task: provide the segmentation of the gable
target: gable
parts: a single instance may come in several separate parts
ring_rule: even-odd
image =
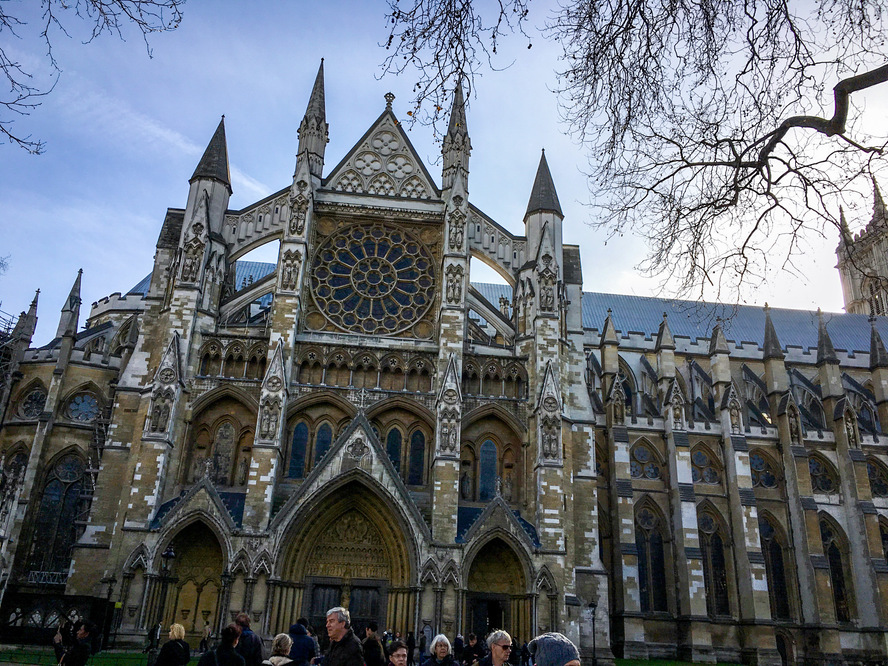
[[[423,200],[438,198],[439,191],[401,126],[390,109],[386,110],[324,181],[324,187],[337,192],[365,194]]]

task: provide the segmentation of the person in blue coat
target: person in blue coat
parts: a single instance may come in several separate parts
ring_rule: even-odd
[[[316,655],[316,649],[314,639],[308,635],[308,631],[304,625],[298,622],[291,625],[289,629],[289,634],[293,642],[292,646],[289,653],[289,657],[293,662],[293,666],[309,666]]]

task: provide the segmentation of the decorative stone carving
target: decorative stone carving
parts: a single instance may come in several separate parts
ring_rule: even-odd
[[[742,433],[742,421],[739,402],[733,401],[730,404],[730,420],[732,433],[737,434]]]
[[[461,210],[455,210],[450,214],[449,221],[449,246],[452,251],[461,251],[463,247],[465,231],[465,216]]]
[[[285,251],[281,264],[281,289],[289,291],[295,291],[298,285],[298,281],[302,260],[302,253],[298,250],[289,250]]]
[[[262,408],[262,412],[260,420],[260,437],[267,440],[275,438],[277,433],[279,420],[280,408],[277,400],[266,400]]]
[[[172,407],[174,400],[174,394],[171,390],[168,390],[157,393],[153,398],[147,430],[152,433],[165,433],[168,428]]]
[[[204,250],[204,245],[199,239],[195,238],[190,241],[186,244],[182,265],[181,282],[192,283],[196,282],[199,276]]]
[[[541,422],[540,431],[541,451],[543,459],[552,460],[560,459],[558,423],[558,419],[551,417],[544,417]]]
[[[458,451],[459,445],[459,437],[460,423],[459,410],[455,408],[448,408],[441,411],[441,436],[440,449],[443,453],[450,454],[454,454]]]
[[[348,445],[346,449],[349,456],[357,460],[362,458],[370,451],[370,447],[366,443],[362,437],[357,437]]]
[[[472,479],[468,471],[464,471],[461,476],[460,481],[460,494],[462,499],[467,500],[473,499],[472,492]]]
[[[673,401],[671,408],[672,417],[673,421],[672,426],[674,430],[680,430],[684,428],[683,409],[682,401],[677,396]]]
[[[463,268],[459,265],[450,264],[445,270],[446,280],[446,300],[448,303],[455,304],[460,302],[462,297]]]
[[[790,439],[792,444],[801,444],[802,440],[801,434],[802,436],[799,414],[797,408],[793,405],[791,403],[787,410],[788,424],[789,422]]]
[[[845,430],[849,447],[858,447],[859,443],[857,435],[856,423],[856,415],[850,410],[846,410],[843,418]]]
[[[349,579],[356,578],[368,578],[386,580],[390,578],[390,564],[388,560],[388,551],[377,529],[363,515],[356,511],[349,511],[323,531],[318,543],[314,544],[307,568],[316,575]]]
[[[539,305],[542,312],[551,313],[555,311],[556,301],[556,291],[558,279],[556,266],[551,255],[544,253],[541,263],[538,274],[540,292],[539,293]]]

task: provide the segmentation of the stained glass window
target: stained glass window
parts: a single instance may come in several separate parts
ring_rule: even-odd
[[[99,403],[97,398],[93,394],[84,392],[76,394],[67,404],[66,414],[70,419],[86,423],[94,421],[99,416]]]
[[[830,572],[831,586],[833,594],[837,622],[850,622],[850,602],[845,577],[844,557],[839,544],[838,536],[832,526],[826,520],[821,520],[820,524],[822,541]]]
[[[318,428],[315,441],[315,465],[326,454],[329,449],[332,442],[332,429],[330,425],[325,423]]]
[[[786,560],[783,546],[779,543],[777,533],[773,525],[766,518],[759,518],[759,527],[761,546],[765,560],[766,572],[772,616],[776,619],[790,619],[789,596],[786,575]]]
[[[661,476],[661,472],[650,449],[642,443],[633,448],[630,464],[630,475],[635,478],[659,479]]]
[[[821,493],[830,494],[837,492],[838,484],[835,474],[829,465],[817,457],[811,456],[809,459],[809,468],[812,486],[814,493]]]
[[[312,292],[316,305],[328,320],[342,330],[373,335],[395,334],[411,327],[425,315],[435,300],[434,261],[428,249],[408,233],[381,223],[373,224],[356,224],[339,230],[322,243],[313,257]]]
[[[725,616],[730,615],[725,549],[723,540],[718,527],[718,521],[709,512],[703,512],[698,519],[698,523],[700,530],[700,540],[703,557],[704,580],[706,592],[708,613],[712,616]]]
[[[386,441],[386,450],[389,458],[400,475],[401,461],[402,435],[398,429],[392,428],[388,433]]]
[[[36,518],[30,558],[30,570],[45,572],[66,572],[69,568],[72,548],[85,527],[86,512],[88,508],[87,500],[83,498],[84,465],[82,459],[70,453],[57,462],[50,471],[45,482]]]
[[[408,484],[413,485],[421,485],[423,482],[423,472],[425,463],[424,459],[425,449],[425,436],[422,431],[418,430],[412,433],[410,440],[410,452],[408,478]]]
[[[775,488],[777,485],[777,478],[770,462],[765,456],[758,452],[751,452],[750,459],[751,474],[754,487]]]
[[[21,417],[29,419],[36,419],[43,411],[45,404],[47,395],[41,388],[30,391],[21,404],[19,413]]]
[[[717,484],[720,482],[720,475],[717,469],[713,466],[710,454],[701,448],[697,448],[692,455],[692,479],[694,483]]]
[[[494,498],[496,489],[497,467],[497,451],[494,443],[489,439],[484,441],[480,449],[480,464],[479,497],[479,501],[488,501]]]
[[[879,463],[873,460],[867,461],[867,471],[872,494],[876,497],[888,497],[888,475],[886,475],[885,468]]]
[[[304,474],[305,461],[308,439],[308,428],[305,422],[299,422],[294,429],[291,450],[290,463],[288,476],[291,478],[302,478]]]
[[[645,506],[637,513],[636,520],[635,538],[638,555],[638,572],[640,584],[640,603],[642,612],[667,612],[665,561],[663,540],[660,522],[655,514]]]

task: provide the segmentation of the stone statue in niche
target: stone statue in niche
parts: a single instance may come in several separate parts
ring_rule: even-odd
[[[238,475],[237,484],[241,486],[245,486],[247,482],[249,471],[249,465],[250,461],[248,457],[244,454],[241,459],[238,468]]]
[[[467,500],[472,500],[472,480],[468,471],[464,471],[460,479],[460,494],[462,499]]]
[[[857,420],[851,411],[846,411],[844,417],[844,425],[849,446],[854,447],[858,446],[857,435],[854,421]]]
[[[503,497],[507,502],[511,502],[513,498],[513,486],[514,484],[512,471],[508,470],[505,475],[503,482]]]
[[[455,211],[451,214],[450,221],[450,250],[462,250],[464,239],[465,222],[463,214],[459,211]]]
[[[292,291],[296,289],[298,282],[299,270],[300,272],[302,255],[298,250],[293,251],[287,250],[284,255],[282,264],[281,287],[287,290]]]
[[[546,282],[541,285],[540,306],[543,311],[551,312],[554,308],[554,289],[550,283]]]
[[[799,443],[801,440],[801,432],[798,414],[795,409],[790,409],[788,413],[789,419],[790,438],[792,443]]]
[[[277,433],[278,425],[278,410],[276,404],[266,404],[262,416],[260,428],[260,434],[263,439],[273,439]]]
[[[625,420],[625,406],[622,399],[619,399],[614,402],[614,422],[617,424],[623,424]]]
[[[739,405],[735,402],[732,402],[730,408],[730,420],[732,433],[739,434],[742,430],[742,425]]]
[[[462,279],[463,271],[461,266],[450,265],[447,270],[446,295],[446,300],[450,303],[455,303],[459,302],[462,296]]]
[[[672,406],[673,425],[673,429],[683,429],[683,420],[682,407],[680,402],[676,401]]]
[[[199,449],[195,450],[193,460],[190,477],[190,482],[195,483],[206,474],[207,467],[206,462],[206,449]]]

